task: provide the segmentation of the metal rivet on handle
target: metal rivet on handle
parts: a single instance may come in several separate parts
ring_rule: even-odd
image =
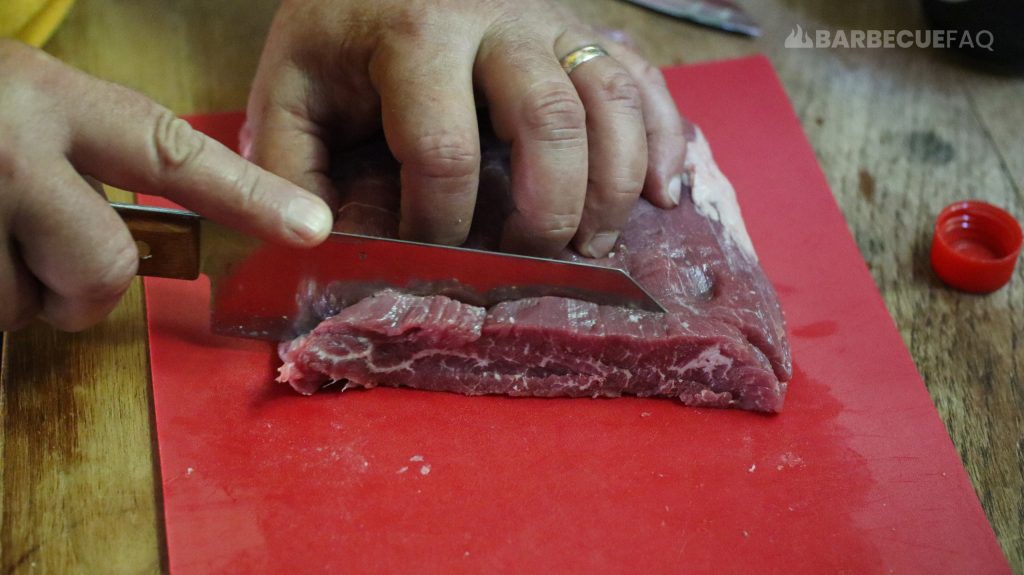
[[[139,254],[139,260],[147,260],[153,257],[150,246],[147,242],[140,240],[134,240]]]

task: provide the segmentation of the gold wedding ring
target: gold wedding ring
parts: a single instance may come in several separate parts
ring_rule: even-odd
[[[608,56],[608,53],[602,48],[595,44],[590,44],[577,49],[571,52],[559,61],[561,66],[568,76],[579,66],[593,59],[603,56]]]

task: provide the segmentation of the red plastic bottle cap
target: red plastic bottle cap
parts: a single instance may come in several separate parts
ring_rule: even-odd
[[[976,293],[988,293],[998,289],[1007,283],[1011,277],[1022,246],[1022,230],[1017,221],[1007,212],[988,203],[973,200],[957,202],[948,206],[941,211],[936,221],[931,254],[932,267],[945,283],[960,290]]]

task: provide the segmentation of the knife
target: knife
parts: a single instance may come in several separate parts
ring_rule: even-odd
[[[691,21],[703,25],[734,33],[755,37],[760,36],[761,30],[758,24],[750,17],[746,13],[743,8],[728,0],[626,0],[632,3],[670,16]]]
[[[419,295],[444,295],[475,305],[488,306],[506,300],[552,295],[661,313],[666,311],[623,270],[588,264],[334,232],[321,245],[306,249],[264,243],[186,211],[112,203],[136,241],[140,256],[138,275],[190,280],[206,274],[211,282],[211,326],[213,332],[234,336],[282,341],[309,331],[322,319],[378,291],[389,288]]]

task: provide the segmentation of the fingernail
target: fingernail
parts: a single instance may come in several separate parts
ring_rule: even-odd
[[[669,181],[667,187],[667,192],[671,202],[675,206],[679,206],[682,186],[682,179],[681,175],[674,175]]]
[[[601,232],[596,234],[585,247],[583,251],[583,255],[594,258],[604,257],[614,248],[619,236],[619,232],[615,231],[613,232]]]
[[[293,199],[288,205],[285,215],[286,224],[292,232],[304,240],[309,241],[317,240],[327,235],[332,227],[333,219],[329,209],[321,202],[304,196],[300,196]]]

